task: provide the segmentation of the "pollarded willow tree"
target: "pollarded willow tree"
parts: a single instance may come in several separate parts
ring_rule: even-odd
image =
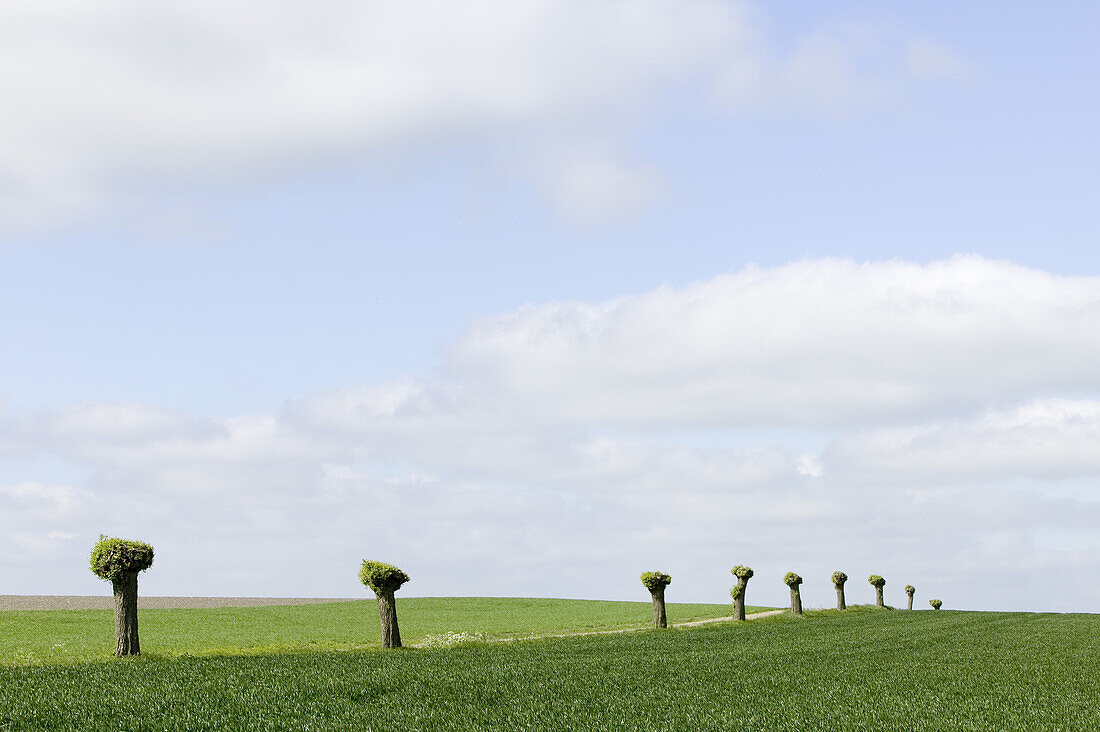
[[[849,577],[843,571],[835,571],[832,575],[832,580],[836,591],[837,599],[837,610],[846,610],[845,593],[845,584]]]
[[[915,591],[915,587],[912,585],[906,585],[905,592],[908,598],[907,609],[911,611],[913,608],[913,602]]]
[[[803,580],[799,575],[793,572],[787,572],[784,578],[784,582],[790,589],[790,609],[792,614],[802,615],[803,611],[802,606],[799,587]]]
[[[734,618],[741,621],[745,621],[745,591],[748,582],[754,574],[753,570],[749,566],[737,565],[731,569],[731,573],[737,577],[737,585],[731,591],[731,596],[734,601]]]
[[[871,575],[868,577],[868,581],[876,590],[876,605],[880,607],[884,607],[883,589],[886,583],[885,579],[878,575]]]
[[[942,601],[939,599],[932,599],[928,601],[930,605],[933,609],[938,611],[942,605]]]
[[[359,575],[360,581],[376,593],[381,626],[381,640],[383,648],[401,648],[401,644],[394,592],[411,579],[407,574],[395,566],[375,561],[363,560]]]
[[[138,574],[151,566],[154,558],[153,546],[143,542],[126,540],[101,535],[92,550],[90,558],[90,569],[97,576],[112,583],[115,602],[115,656],[140,655],[140,648],[137,610]]]
[[[657,571],[649,571],[641,574],[640,578],[642,583],[649,591],[652,596],[654,628],[667,628],[667,621],[665,607],[665,589],[671,582],[670,575]]]

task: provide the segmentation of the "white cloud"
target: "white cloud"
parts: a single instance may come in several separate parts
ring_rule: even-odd
[[[11,485],[0,485],[0,497],[9,509],[31,506],[57,516],[71,514],[75,506],[88,497],[87,493],[67,486],[47,485],[29,481]]]
[[[815,478],[822,476],[824,472],[824,467],[819,457],[815,455],[803,454],[798,457],[797,466],[799,474]]]
[[[453,368],[484,389],[545,419],[616,426],[805,426],[823,428],[888,421],[919,422],[932,415],[968,412],[989,405],[1010,404],[1038,393],[1095,391],[1100,385],[1100,278],[1060,276],[976,257],[958,257],[924,266],[900,262],[859,264],[841,260],[811,260],[765,270],[752,267],[676,290],[668,287],[603,303],[556,303],[530,307],[476,324],[453,351]]]
[[[805,40],[794,52],[784,68],[779,71],[780,78],[785,82],[774,86],[778,91],[777,103],[802,107],[808,106],[836,116],[851,109],[865,107],[884,101],[891,92],[891,84],[881,76],[861,72],[857,57],[859,47],[850,40],[827,34],[818,34]]]
[[[144,585],[150,593],[356,595],[354,568],[364,555],[393,560],[414,574],[416,594],[489,594],[636,597],[638,572],[655,566],[673,573],[679,599],[724,601],[733,563],[748,562],[757,568],[753,601],[783,603],[782,572],[793,569],[806,577],[807,603],[828,605],[830,572],[881,573],[898,589],[908,581],[958,607],[1090,609],[1100,597],[1066,580],[1090,562],[1080,538],[1100,528],[1098,358],[1100,282],[963,256],[927,265],[819,260],[738,273],[607,302],[534,305],[472,326],[431,382],[395,381],[292,399],[278,415],[199,418],[141,405],[86,405],[42,416],[7,412],[0,441],[9,456],[41,453],[84,466],[91,474],[78,488],[18,482],[0,489],[0,529],[10,536],[0,560],[0,585],[63,593],[98,591],[84,564],[89,543],[100,532],[144,538],[158,546],[158,561]],[[1026,568],[1034,606],[1019,598],[1007,579]],[[808,425],[828,447],[818,455],[801,437]]]
[[[657,197],[662,187],[659,172],[649,167],[616,159],[601,149],[567,149],[546,159],[539,177],[544,178],[544,188],[564,215],[581,220],[594,221],[631,216],[641,211]]]
[[[300,6],[254,2],[216,3],[185,1],[152,4],[121,0],[90,4],[59,0],[0,5],[0,98],[6,100],[0,130],[0,219],[8,224],[97,211],[104,203],[128,204],[148,218],[142,192],[149,188],[168,190],[181,183],[277,174],[434,142],[485,144],[498,151],[518,151],[543,188],[570,214],[597,218],[627,214],[654,197],[658,177],[644,161],[621,159],[621,139],[673,89],[722,87],[723,104],[769,107],[778,95],[786,106],[834,109],[865,100],[869,83],[842,39],[812,37],[789,59],[770,52],[744,5],[716,0],[484,1],[458,4],[442,0],[351,2],[336,0]]]
[[[289,435],[275,416],[242,416],[208,419],[196,419],[187,414],[146,405],[126,403],[84,405],[56,412],[8,417],[13,429],[1,433],[0,450],[11,453],[51,450],[76,460],[133,466],[194,461],[231,462],[287,462],[307,457],[317,459],[324,455],[323,449],[298,435]]]
[[[953,483],[1014,477],[1053,479],[1100,475],[1100,400],[1041,399],[1005,410],[993,410],[980,416],[856,433],[841,437],[827,450],[826,463],[830,469],[859,473],[873,479],[893,481],[934,481]]]
[[[0,486],[0,556],[4,561],[27,568],[33,568],[37,562],[56,560],[64,557],[73,548],[72,541],[77,535],[75,531],[88,519],[95,495],[91,491],[64,485],[52,485],[29,481]]]
[[[924,38],[910,40],[906,52],[906,62],[911,73],[919,79],[957,81],[964,80],[973,75],[974,71],[969,63],[952,50],[931,39]]]

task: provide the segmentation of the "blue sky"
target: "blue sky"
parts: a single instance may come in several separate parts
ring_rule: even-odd
[[[1097,610],[1100,595],[1055,581],[1079,570],[1100,535],[1090,437],[1095,429],[1100,149],[1095,5],[807,3],[786,4],[694,3],[479,3],[463,14],[438,3],[335,4],[282,14],[174,3],[157,10],[116,2],[92,19],[67,3],[12,4],[0,13],[20,39],[0,51],[0,86],[18,111],[0,119],[0,480],[9,515],[0,581],[14,592],[84,593],[102,590],[82,567],[89,542],[101,531],[154,539],[173,574],[149,572],[147,585],[165,594],[354,594],[353,570],[320,573],[298,587],[260,567],[289,529],[348,562],[370,551],[420,571],[415,594],[456,594],[455,567],[432,556],[489,567],[501,579],[471,593],[630,597],[641,560],[683,567],[685,599],[722,599],[728,568],[750,554],[806,576],[828,541],[855,568],[881,555],[861,521],[841,509],[856,500],[913,526],[887,542],[896,569],[937,582],[963,606],[1021,607],[1015,596],[938,568],[955,551],[1003,578],[1026,566],[1048,575],[1046,608]],[[802,554],[762,548],[798,529],[795,517],[832,522],[841,534],[811,533]],[[371,535],[376,504],[404,517],[427,515],[423,528]],[[966,539],[952,520],[991,501],[1006,512]],[[704,521],[707,503],[732,526],[757,510],[760,524],[740,542]],[[223,551],[245,556],[240,573],[210,576],[203,562]],[[684,509],[667,527],[647,512],[664,494]],[[940,537],[944,554],[917,559],[918,535]],[[304,506],[327,506],[359,523],[335,526]],[[591,555],[610,582],[575,581]],[[127,523],[109,511],[131,499],[147,505]],[[958,463],[957,445],[972,445],[982,470]],[[632,510],[651,517],[639,534],[628,527]],[[540,551],[526,543],[542,535],[559,538]],[[725,469],[754,477],[712,483]]]

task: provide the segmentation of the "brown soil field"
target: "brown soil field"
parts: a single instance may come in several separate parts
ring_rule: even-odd
[[[229,597],[172,597],[140,596],[139,601],[139,608],[151,609],[243,607],[314,604],[360,600],[365,598],[289,598]],[[112,609],[114,605],[114,596],[42,596],[0,595],[0,611],[17,610],[64,610],[87,609]]]

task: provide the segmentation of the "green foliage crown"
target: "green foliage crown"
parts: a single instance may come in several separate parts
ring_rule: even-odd
[[[113,582],[122,578],[126,573],[144,571],[152,565],[154,557],[153,547],[146,543],[105,536],[101,534],[91,553],[90,560],[90,570],[101,578]]]
[[[649,571],[641,574],[640,578],[644,586],[652,592],[663,589],[671,583],[671,576],[667,574],[657,571]]]
[[[382,562],[363,560],[359,575],[360,581],[377,594],[399,590],[402,585],[410,580],[409,576],[397,567]]]
[[[787,572],[784,578],[784,583],[793,588],[798,586],[803,582],[803,578],[797,574],[793,572]]]
[[[928,602],[933,608],[938,610],[942,605],[942,601],[939,599],[932,599]]]
[[[731,573],[736,576],[739,580],[746,581],[755,575],[750,566],[738,565],[731,569]]]
[[[915,593],[915,587],[912,585],[906,585],[905,590],[906,594],[910,596],[914,595]]]
[[[868,582],[872,585],[877,588],[881,588],[885,586],[886,582],[884,578],[878,575],[871,574],[868,578]]]
[[[832,575],[832,581],[836,587],[840,587],[848,580],[848,576],[844,572],[840,571],[835,571]]]

